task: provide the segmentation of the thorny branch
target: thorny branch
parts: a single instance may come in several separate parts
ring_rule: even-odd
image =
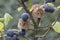
[[[26,5],[25,5],[23,0],[18,0],[19,3],[22,4],[23,7],[25,11],[29,14],[32,21],[34,25],[34,40],[37,40],[39,38],[35,36],[39,35],[37,33],[38,30],[37,29],[38,26],[33,17],[30,11],[28,10],[30,9],[27,9]]]

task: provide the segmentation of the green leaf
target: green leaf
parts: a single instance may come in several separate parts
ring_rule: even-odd
[[[56,10],[60,11],[60,7],[59,5],[56,9]]]
[[[56,23],[53,27],[53,28],[56,32],[60,33],[60,22],[56,22]]]
[[[4,21],[5,25],[9,25],[8,24],[13,18],[10,14],[6,13],[5,13],[4,17]]]
[[[48,6],[56,7],[55,6],[53,3],[47,3]]]
[[[19,13],[23,8],[24,7],[19,7],[17,9]]]
[[[4,18],[0,18],[0,22],[4,22]]]
[[[4,31],[3,27],[4,29],[4,25],[1,21],[0,23],[0,31],[3,32]]]
[[[30,0],[27,2],[29,9],[32,7],[32,0]]]

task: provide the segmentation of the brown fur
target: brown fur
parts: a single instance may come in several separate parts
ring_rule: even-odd
[[[43,13],[44,13],[44,9],[41,7],[39,6],[41,5],[39,5],[37,4],[33,5],[31,10],[29,10],[33,13],[31,14],[37,17],[42,17]]]
[[[21,19],[19,19],[18,26],[19,29],[29,29],[30,23],[28,20],[25,22]]]

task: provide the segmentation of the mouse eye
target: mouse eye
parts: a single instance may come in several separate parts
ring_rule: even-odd
[[[38,14],[39,14],[39,13],[38,12]]]

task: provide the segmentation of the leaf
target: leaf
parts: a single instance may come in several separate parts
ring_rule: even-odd
[[[52,27],[56,32],[60,33],[60,22],[56,22],[56,24]]]
[[[3,32],[4,31],[3,27],[4,29],[4,25],[1,21],[0,23],[0,31]]]
[[[5,25],[9,25],[8,24],[13,18],[10,14],[6,13],[5,13],[4,17],[4,21]]]
[[[55,5],[52,3],[47,3],[48,6],[50,6],[54,7]]]
[[[0,18],[0,22],[4,22],[4,18]]]
[[[23,8],[24,7],[19,7],[17,9],[19,13]]]
[[[32,7],[32,0],[30,0],[27,2],[29,9]]]
[[[59,6],[55,9],[60,10],[60,6]]]

